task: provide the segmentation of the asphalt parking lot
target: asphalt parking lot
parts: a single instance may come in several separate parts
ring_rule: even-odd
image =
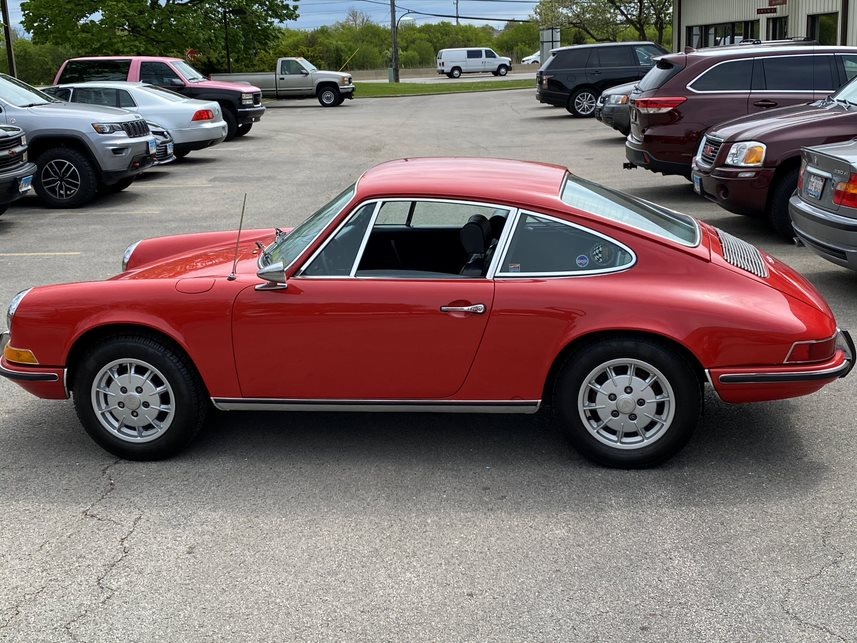
[[[704,419],[688,447],[665,466],[644,472],[597,468],[569,450],[550,418],[540,416],[218,413],[187,453],[164,463],[118,461],[97,447],[79,427],[71,401],[39,401],[4,379],[0,387],[0,641],[713,641],[852,641],[857,637],[857,452],[854,438],[857,373],[808,398],[732,407],[707,394]],[[147,172],[127,190],[75,211],[48,210],[28,196],[0,216],[0,303],[33,284],[106,278],[118,271],[123,248],[140,237],[236,228],[246,192],[245,228],[294,225],[376,162],[409,155],[497,156],[562,163],[582,176],[698,216],[771,252],[803,272],[825,294],[843,327],[857,331],[857,275],[779,240],[757,221],[727,213],[693,195],[689,181],[625,169],[622,136],[596,121],[571,119],[565,111],[538,104],[530,90],[348,101],[338,109],[323,109],[313,100],[288,102],[271,109],[246,137],[189,156],[185,161]],[[277,369],[259,354],[259,369]]]

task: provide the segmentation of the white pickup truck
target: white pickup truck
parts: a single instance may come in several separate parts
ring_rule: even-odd
[[[275,73],[266,72],[221,74],[211,74],[210,79],[235,82],[246,82],[261,89],[263,96],[275,98],[302,98],[315,96],[323,107],[339,106],[346,98],[353,98],[355,90],[352,75],[345,73],[319,70],[305,59],[300,57],[285,57],[278,59]]]

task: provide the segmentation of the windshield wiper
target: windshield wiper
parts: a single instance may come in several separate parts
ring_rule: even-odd
[[[50,103],[46,102],[38,102],[40,103],[33,102],[35,103],[31,103],[18,106],[18,107],[22,108],[26,108],[43,105],[48,104]],[[51,101],[54,102],[63,102],[62,101],[55,101]]]

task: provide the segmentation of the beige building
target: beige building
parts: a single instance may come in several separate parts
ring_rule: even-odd
[[[675,51],[680,51],[687,47],[695,48],[736,43],[746,39],[773,40],[806,37],[824,44],[857,46],[857,0],[673,0],[673,46]]]

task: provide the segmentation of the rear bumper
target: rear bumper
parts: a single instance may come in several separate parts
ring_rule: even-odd
[[[792,220],[795,235],[803,242],[805,246],[826,260],[846,268],[857,271],[857,219],[846,217],[823,210],[793,195],[789,202],[789,213]]]
[[[774,168],[725,168],[721,167],[705,168],[694,163],[692,170],[694,188],[699,194],[716,203],[726,210],[738,214],[756,216],[766,213],[768,193],[775,173]]]
[[[0,357],[0,375],[14,382],[30,393],[38,397],[48,399],[68,399],[68,394],[65,383],[66,369],[60,368],[33,366],[33,367],[9,363],[5,358]],[[0,333],[0,356],[10,341],[9,331]]]
[[[626,157],[631,164],[655,172],[673,175],[682,175],[689,178],[691,174],[691,160],[695,148],[688,154],[686,163],[666,160],[657,156],[650,151],[653,146],[648,142],[641,141],[635,138],[633,132],[627,136],[625,147]]]
[[[853,340],[847,331],[838,330],[838,349],[832,359],[827,362],[811,365],[780,365],[772,367],[721,368],[708,370],[708,378],[723,401],[734,403],[754,402],[797,397],[815,392],[834,380],[847,376],[853,368],[856,354]]]
[[[568,104],[570,94],[567,92],[560,92],[548,90],[537,87],[536,96],[539,102],[562,107],[566,107]]]

